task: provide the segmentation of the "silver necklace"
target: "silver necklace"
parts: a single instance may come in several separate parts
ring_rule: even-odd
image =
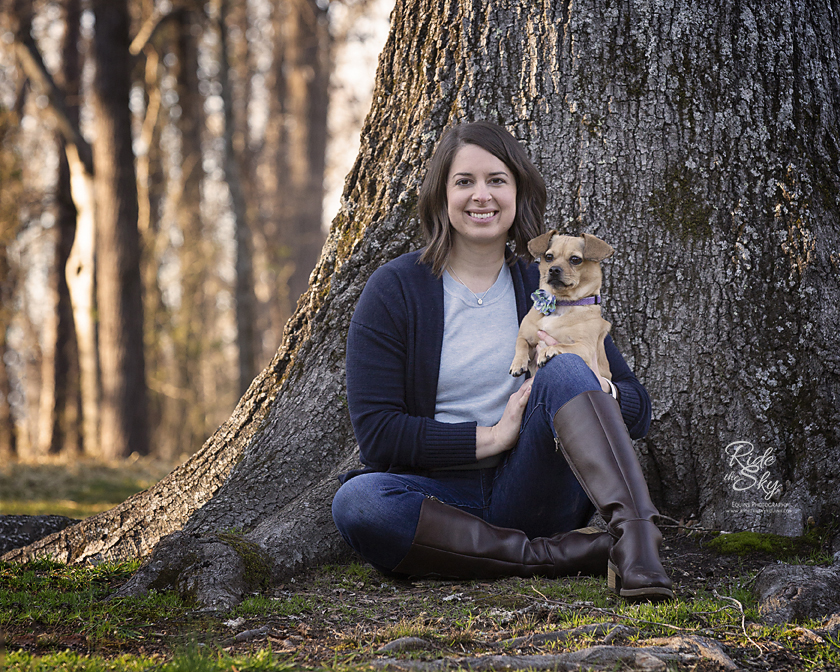
[[[479,295],[472,291],[460,277],[459,277],[450,264],[448,266],[449,270],[455,278],[459,282],[474,296],[477,301],[478,305],[483,305],[483,300],[486,295],[490,290],[495,283],[495,280],[488,289],[479,296]],[[502,270],[500,266],[499,272],[497,274],[496,279],[497,279]]]

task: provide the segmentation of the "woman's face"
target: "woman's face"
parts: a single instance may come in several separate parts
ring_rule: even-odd
[[[506,164],[489,152],[474,144],[466,144],[457,151],[452,162],[447,180],[447,209],[450,222],[454,230],[455,242],[486,245],[505,244],[516,214],[516,187],[515,178]]]

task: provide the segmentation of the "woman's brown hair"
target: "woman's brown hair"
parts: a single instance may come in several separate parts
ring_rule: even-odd
[[[516,184],[516,214],[508,235],[509,241],[513,241],[516,255],[532,260],[527,248],[528,241],[542,233],[546,200],[546,192],[544,180],[519,143],[506,129],[486,120],[454,126],[445,131],[431,160],[419,193],[418,210],[419,218],[428,244],[419,260],[430,265],[437,276],[441,276],[448,260],[452,245],[451,228],[447,212],[447,181],[452,163],[458,150],[466,144],[473,144],[487,151],[503,162],[513,174]]]

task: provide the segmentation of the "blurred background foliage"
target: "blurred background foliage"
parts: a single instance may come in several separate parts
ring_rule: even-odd
[[[358,146],[358,132],[369,107],[377,56],[386,36],[392,0],[34,0],[4,0],[0,7],[0,478],[0,501],[25,501],[25,493],[49,491],[56,499],[118,502],[162,476],[162,470],[192,454],[228,416],[256,373],[271,360],[299,295],[305,290]],[[62,466],[37,473],[14,470],[17,462],[56,462]],[[72,485],[74,470],[89,487],[106,487],[114,496],[81,492]],[[126,483],[105,468],[93,464],[136,465]],[[76,518],[91,512],[70,510],[63,512]]]

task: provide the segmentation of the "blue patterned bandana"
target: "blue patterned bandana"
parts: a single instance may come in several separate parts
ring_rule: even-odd
[[[556,297],[552,294],[550,294],[543,289],[538,289],[530,296],[534,303],[534,308],[543,315],[548,316],[556,310]]]

